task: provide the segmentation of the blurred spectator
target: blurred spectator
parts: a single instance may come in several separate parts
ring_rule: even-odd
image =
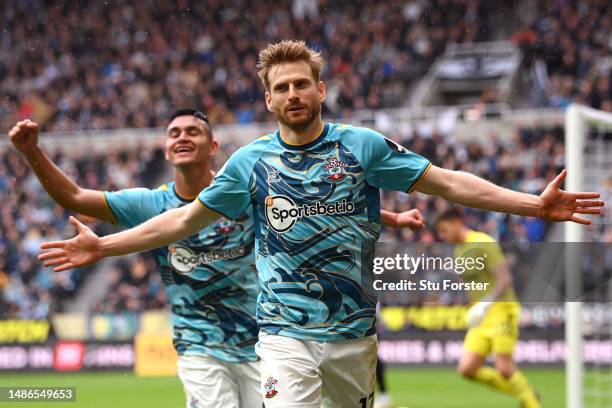
[[[445,168],[470,172],[505,187],[534,194],[540,194],[548,183],[564,168],[564,156],[563,133],[561,128],[518,129],[512,141],[504,144],[450,143],[439,134],[435,134],[430,138],[422,138],[417,134],[401,142],[404,146],[428,158],[435,164]],[[538,219],[532,219],[470,209],[465,210],[467,226],[484,231],[501,241],[538,242],[544,239],[547,224]],[[407,240],[430,241],[434,231],[432,223],[449,205],[445,200],[417,193],[409,196],[387,191],[382,191],[382,208],[401,211],[411,208],[418,208],[425,216],[428,226],[425,230],[409,233],[384,228],[381,238],[388,241]]]
[[[513,40],[523,48],[530,71],[532,87],[532,103],[535,107],[546,106],[564,108],[571,102],[578,102],[595,108],[609,111],[612,103],[612,88],[610,84],[610,50],[612,46],[610,42],[612,25],[609,15],[609,2],[605,0],[580,0],[576,1],[532,2],[534,19],[532,24],[522,28],[514,34]]]
[[[348,110],[398,106],[405,99],[406,89],[421,76],[449,42],[490,40],[489,21],[494,8],[481,1],[458,2],[449,0],[413,1],[388,0],[372,2],[297,0],[286,2],[239,0],[230,3],[219,1],[143,1],[136,5],[126,0],[107,2],[50,1],[34,0],[28,2],[9,1],[0,6],[0,90],[3,96],[0,102],[0,129],[8,130],[18,119],[31,118],[41,124],[44,131],[164,126],[169,112],[181,106],[203,106],[213,123],[266,121],[274,119],[264,106],[263,91],[255,70],[257,51],[271,42],[288,38],[303,39],[324,53],[329,63],[323,75],[328,80],[329,96],[326,106],[327,112],[337,117]]]
[[[40,242],[73,234],[72,228],[66,224],[67,214],[48,197],[16,152],[9,150],[0,154],[0,198],[4,204],[0,210],[0,317],[39,318],[62,309],[65,302],[73,299],[85,276],[93,271],[78,270],[55,274],[40,265],[35,259]],[[431,159],[434,164],[447,168],[468,171],[506,187],[538,194],[564,166],[563,132],[561,128],[519,128],[511,140],[486,144],[452,142],[435,132],[431,138],[425,138],[416,133],[403,140],[399,135],[389,134],[410,149]],[[97,189],[112,190],[137,186],[154,186],[163,172],[161,152],[153,147],[140,146],[135,149],[118,149],[111,147],[104,154],[70,155],[59,149],[51,158],[82,185]],[[93,266],[93,270],[105,266],[104,276],[108,290],[103,299],[92,307],[94,312],[114,313],[164,307],[166,303],[162,282],[153,259],[147,253],[114,259],[111,264]],[[540,220],[469,209],[465,209],[466,223],[472,228],[486,232],[499,241],[519,243],[537,242],[545,239],[548,225]],[[381,191],[382,208],[401,211],[416,207],[424,214],[428,227],[421,231],[382,229],[381,241],[433,243],[437,238],[432,223],[449,205],[446,201],[418,193],[410,195]],[[612,229],[604,224],[593,224],[603,239],[610,239]],[[113,231],[106,223],[94,224],[97,233],[107,234]],[[612,177],[602,191],[604,199],[609,198],[612,184]],[[224,140],[224,150],[233,151],[239,146]],[[452,303],[454,299],[449,298],[444,301]]]
[[[272,120],[262,100],[263,90],[254,70],[258,51],[268,43],[287,38],[303,39],[323,53],[329,62],[323,74],[329,89],[325,107],[328,115],[349,117],[355,110],[391,107],[402,104],[408,90],[423,74],[448,43],[482,41],[497,38],[492,22],[499,10],[494,2],[437,0],[387,0],[374,2],[295,0],[288,2],[237,0],[229,4],[220,0],[174,2],[145,0],[136,6],[125,0],[111,3],[33,0],[26,2],[8,1],[0,7],[0,91],[0,131],[7,131],[16,121],[28,117],[40,122],[45,131],[165,126],[169,112],[180,106],[200,106],[207,112],[212,123],[245,123]],[[0,153],[0,318],[43,318],[74,298],[88,269],[54,274],[36,261],[39,243],[72,234],[65,211],[52,202],[16,152],[9,150]],[[563,107],[576,100],[611,112],[612,100],[610,73],[602,62],[610,54],[610,22],[606,0],[582,0],[535,3],[534,21],[520,29],[512,38],[524,49],[533,84],[533,105]],[[565,164],[561,129],[519,129],[511,142],[486,145],[449,143],[439,133],[428,139],[415,134],[399,142],[446,168],[469,171],[509,188],[538,194]],[[153,187],[162,173],[163,153],[144,146],[129,151],[110,147],[104,154],[55,152],[52,159],[83,187],[110,190],[140,186]],[[137,311],[164,306],[165,294],[153,260],[145,254],[116,260],[105,274],[110,291],[94,310],[101,312]],[[466,219],[470,227],[484,231],[501,241],[530,242],[544,239],[548,225],[537,220],[466,209]],[[421,194],[405,195],[382,191],[383,208],[400,211],[418,207],[430,224],[450,204]],[[381,240],[434,242],[437,238],[431,227],[419,232],[383,229]],[[493,91],[484,92],[476,108],[483,110],[498,97]],[[612,241],[612,229],[598,224],[605,241]],[[113,230],[104,224],[95,224],[96,233],[106,234]]]
[[[0,318],[34,319],[47,317],[50,312],[63,310],[64,303],[73,299],[84,277],[90,272],[89,268],[74,270],[55,274],[48,268],[44,268],[36,259],[41,242],[54,240],[74,234],[72,228],[67,222],[68,214],[50,199],[17,152],[10,148],[0,152],[0,237]],[[59,150],[52,154],[52,160],[56,163],[82,186],[110,190],[141,185],[151,185],[151,173],[155,172],[159,176],[157,149],[152,146],[141,146],[132,150],[115,151],[111,146],[106,153],[70,156]],[[98,233],[107,234],[113,231],[103,223],[97,223],[93,226]],[[136,271],[132,276],[141,276],[143,271]],[[138,283],[135,277],[131,284]],[[148,283],[143,289],[147,290]]]
[[[146,309],[156,309],[163,308],[166,304],[165,292],[153,257],[148,254],[139,254],[119,261],[116,269],[109,270],[107,277],[109,285],[108,294],[101,302],[94,307],[94,311],[99,312],[114,313],[123,311],[140,312]]]

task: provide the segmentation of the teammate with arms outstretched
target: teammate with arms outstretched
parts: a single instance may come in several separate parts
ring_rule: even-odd
[[[362,290],[362,269],[371,270],[367,261],[379,236],[380,222],[380,188],[409,192],[416,190],[468,206],[560,221],[590,222],[576,214],[598,214],[603,202],[585,199],[598,198],[598,193],[570,193],[559,189],[565,172],[555,179],[539,197],[502,188],[467,173],[441,169],[370,129],[322,122],[320,111],[327,90],[319,77],[324,58],[300,41],[283,41],[269,46],[260,52],[258,68],[265,90],[266,106],[277,118],[280,129],[243,147],[233,154],[208,188],[204,189],[193,203],[165,213],[133,229],[100,238],[76,221],[79,235],[69,240],[42,244],[49,251],[38,257],[58,271],[93,263],[106,256],[114,256],[162,246],[195,233],[223,215],[232,220],[251,207],[254,214],[257,264],[260,292],[258,297],[257,316],[260,329],[258,354],[261,358],[261,391],[267,407],[320,407],[322,400],[325,405],[341,407],[371,407],[374,395],[377,343],[374,322],[376,300]]]
[[[255,318],[257,288],[257,277],[254,261],[253,215],[250,208],[234,220],[220,219],[188,237],[157,248],[153,251],[172,311],[174,338],[174,345],[179,355],[178,372],[184,387],[187,407],[228,407],[261,408],[262,400],[259,390],[259,363],[255,352],[258,330]],[[49,159],[38,143],[38,125],[28,120],[20,122],[8,133],[14,145],[24,156],[46,190],[55,201],[65,208],[82,214],[129,228],[140,224],[157,215],[192,202],[199,192],[210,184],[213,177],[212,160],[219,146],[207,117],[195,109],[182,109],[173,113],[166,131],[165,156],[174,169],[174,181],[153,190],[142,188],[127,189],[116,192],[104,192],[79,187]]]
[[[469,229],[464,223],[462,215],[457,209],[451,208],[440,215],[436,223],[438,233],[443,241],[455,244],[454,254],[456,258],[466,256],[484,258],[484,268],[471,267],[461,274],[466,281],[476,281],[490,284],[489,291],[472,291],[467,294],[473,303],[467,314],[467,323],[469,328],[464,341],[464,350],[458,366],[459,373],[464,377],[516,397],[524,408],[540,408],[539,399],[527,379],[516,366],[513,359],[513,353],[519,333],[520,306],[512,285],[512,275],[507,262],[499,245],[492,237],[484,233]],[[485,360],[492,353],[494,358],[494,369],[485,365]]]
[[[258,333],[255,317],[256,301],[258,290],[254,254],[253,211],[249,208],[234,221],[222,218],[188,238],[153,250],[172,310],[175,347],[179,355],[179,374],[184,386],[188,407],[244,407],[261,407],[259,362],[254,349]],[[172,114],[166,131],[165,156],[174,169],[174,181],[155,189],[138,188],[112,192],[103,192],[79,187],[50,160],[38,143],[38,124],[28,120],[20,121],[9,133],[10,140],[24,156],[46,190],[57,203],[70,210],[125,227],[132,227],[168,210],[190,203],[199,192],[209,185],[213,177],[212,160],[219,146],[206,115],[194,109],[179,109]],[[418,210],[414,209],[401,213],[381,211],[381,219],[388,227],[417,229],[423,225],[422,216]]]

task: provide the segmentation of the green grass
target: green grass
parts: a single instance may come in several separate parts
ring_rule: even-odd
[[[76,387],[76,402],[61,403],[57,402],[35,403],[0,403],[0,407],[7,407],[24,408],[28,407],[75,408],[157,408],[184,407],[184,400],[182,388],[178,378],[172,377],[141,378],[129,373],[103,373],[87,373],[67,374],[63,373],[41,374],[12,374],[0,376],[0,386],[35,386]]]
[[[428,369],[415,369],[411,370],[390,370],[388,376],[388,388],[397,407],[417,408],[518,408],[518,402],[513,398],[493,391],[483,386],[470,382],[459,377],[454,370]],[[530,369],[523,371],[531,383],[541,394],[543,407],[565,408],[565,375],[563,369]]]
[[[28,407],[75,408],[149,408],[184,407],[184,398],[179,378],[168,377],[154,378],[140,378],[128,373],[21,374],[5,374],[0,376],[0,386],[72,386],[77,388],[77,403],[0,403],[0,407],[24,408]],[[388,386],[397,407],[413,408],[515,408],[519,405],[515,400],[459,378],[452,369],[390,369],[388,373]],[[560,408],[565,406],[565,375],[562,369],[532,369],[524,371],[532,383],[542,394],[544,407]]]

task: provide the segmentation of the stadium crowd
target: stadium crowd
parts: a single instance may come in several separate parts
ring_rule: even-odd
[[[18,153],[7,149],[0,157],[0,197],[5,204],[0,210],[0,284],[2,291],[0,310],[7,316],[24,318],[45,317],[50,311],[61,310],[64,302],[72,299],[89,270],[53,274],[35,261],[40,242],[72,234],[72,227],[67,224],[67,214],[48,197]],[[414,135],[408,139],[400,141],[403,145],[431,159],[435,164],[451,169],[459,169],[475,173],[503,186],[531,193],[540,193],[548,181],[563,167],[564,159],[561,128],[524,128],[518,130],[511,143],[482,146],[478,144],[444,143],[445,135],[435,134],[430,138]],[[51,157],[84,187],[105,190],[113,190],[137,186],[155,186],[164,173],[162,152],[151,146],[142,146],[137,149],[123,150],[112,148],[104,154],[86,155],[78,152],[74,157],[58,150]],[[162,307],[165,303],[165,296],[153,259],[146,255],[114,259],[94,268],[105,268],[107,295],[93,307],[94,312],[138,311]],[[383,191],[381,207],[398,211],[417,207],[426,218],[427,227],[420,231],[382,229],[381,241],[436,242],[435,219],[449,205],[443,200],[419,194],[406,195]],[[509,216],[468,209],[466,222],[469,226],[486,232],[499,240],[519,242],[537,242],[544,238],[548,225],[537,219]],[[106,224],[93,222],[96,233],[109,234],[115,228]],[[612,236],[612,228],[599,232],[605,236]],[[603,194],[612,195],[612,179],[608,191]]]
[[[244,123],[272,120],[261,99],[262,90],[255,71],[256,51],[269,42],[284,38],[305,38],[312,46],[323,51],[329,62],[325,72],[329,95],[324,108],[335,117],[344,116],[354,110],[398,106],[414,84],[449,43],[499,39],[494,22],[500,9],[479,0],[460,2],[445,0],[407,2],[396,0],[369,2],[298,0],[279,2],[240,0],[230,4],[219,1],[191,2],[157,1],[154,7],[136,6],[125,0],[113,3],[34,0],[0,8],[0,20],[4,28],[0,33],[0,89],[5,97],[0,102],[0,128],[5,129],[23,118],[32,118],[41,124],[44,131],[160,126],[175,106],[203,106],[214,123]],[[603,63],[609,54],[611,27],[606,0],[581,0],[534,3],[529,24],[515,31],[512,38],[522,47],[531,77],[533,106],[565,107],[573,101],[583,102],[598,109],[612,110],[612,90],[609,65]]]
[[[155,259],[147,253],[119,259],[106,271],[107,289],[106,295],[92,307],[92,313],[141,312],[145,310],[160,309],[166,307],[166,294],[164,290],[160,275],[157,271]]]
[[[217,0],[202,2],[160,0],[148,8],[148,0],[136,6],[125,0],[112,3],[34,0],[0,8],[0,92],[0,130],[5,131],[24,117],[40,122],[44,131],[166,126],[167,115],[177,107],[198,106],[207,112],[212,123],[244,123],[274,120],[265,108],[255,67],[257,51],[268,43],[284,38],[303,38],[324,53],[329,63],[323,75],[329,90],[325,106],[327,116],[349,116],[353,110],[400,106],[408,90],[449,43],[482,41],[496,38],[493,15],[500,12],[492,2],[439,0],[427,1],[386,0],[373,2],[297,0],[283,2],[236,0],[230,4]],[[66,212],[51,202],[19,155],[10,149],[0,153],[0,318],[43,318],[73,298],[89,270],[52,274],[35,260],[40,242],[71,234]],[[515,32],[513,39],[523,48],[533,81],[533,106],[563,107],[575,99],[604,110],[612,110],[611,74],[602,69],[601,60],[609,53],[610,25],[605,0],[579,0],[537,4],[530,25]],[[565,163],[561,129],[519,129],[512,143],[492,145],[445,143],[442,133],[429,138],[416,135],[399,142],[445,168],[467,170],[509,188],[538,194]],[[53,159],[84,187],[112,190],[134,186],[155,186],[164,158],[150,146],[134,151],[113,150],[97,155],[54,153]],[[133,256],[96,267],[108,268],[108,295],[93,308],[98,312],[135,311],[164,305],[164,295],[153,261],[146,256]],[[467,210],[467,224],[503,241],[530,242],[543,240],[547,226],[540,220]],[[419,194],[407,195],[383,192],[383,208],[399,211],[417,207],[425,216],[429,227],[418,232],[383,229],[381,240],[436,242],[433,220],[448,206],[444,201]],[[113,229],[107,225],[95,222],[96,233],[105,234]],[[606,241],[612,241],[612,228],[603,226],[600,232]],[[603,198],[612,196],[612,179]]]
[[[564,166],[563,132],[561,128],[519,128],[510,143],[492,143],[485,145],[477,143],[447,143],[442,135],[435,132],[430,139],[417,136],[399,142],[413,151],[431,159],[433,163],[444,168],[465,171],[476,174],[501,186],[534,194],[541,193],[549,181],[553,179]],[[466,209],[467,224],[492,236],[497,240],[521,242],[538,242],[542,240],[546,231],[546,223],[540,219],[521,217],[475,210]],[[421,194],[404,195],[392,192],[382,192],[382,207],[402,211],[411,208],[418,208],[427,218],[430,228],[417,232],[387,229],[383,233],[383,239],[390,241],[398,240],[409,241],[435,242],[436,238],[433,229],[436,216],[448,208],[449,204],[445,200]]]
[[[55,274],[36,260],[42,242],[71,235],[74,231],[67,221],[68,214],[48,196],[19,153],[10,148],[0,151],[0,239],[0,319],[12,318],[27,319],[46,318],[51,312],[63,310],[65,303],[73,299],[80,287],[84,277],[93,271],[87,269]],[[154,146],[141,146],[137,149],[123,150],[109,147],[109,151],[96,154],[73,151],[69,155],[59,148],[50,157],[82,187],[107,190],[112,190],[152,184],[160,174],[159,162],[163,163],[163,155]],[[132,303],[146,301],[146,297],[138,295],[135,301],[129,301],[132,290],[129,284],[142,283],[143,275],[134,266],[118,262],[109,275],[118,275],[127,285],[109,285],[114,292],[124,295],[125,309],[130,309]],[[96,232],[107,234],[114,230],[107,224],[93,222]],[[145,276],[150,274],[150,267]]]
[[[609,14],[609,2],[605,0],[580,0],[576,1],[536,2],[531,3],[535,10],[528,14],[534,17],[532,23],[514,33],[513,39],[524,51],[527,63],[530,68],[532,87],[532,104],[536,107],[546,106],[564,108],[574,101],[607,111],[612,111],[612,94],[610,57],[612,29],[612,24]]]
[[[406,91],[444,49],[448,42],[469,42],[486,40],[491,32],[489,18],[494,8],[481,1],[460,2],[444,0],[404,2],[399,0],[389,0],[372,2],[297,0],[289,2],[238,0],[230,3],[219,1],[162,1],[133,3],[125,0],[109,2],[48,1],[34,0],[27,2],[12,2],[12,7],[0,7],[0,90],[4,96],[0,102],[0,129],[8,129],[19,120],[29,117],[41,124],[44,131],[164,126],[169,113],[177,107],[200,106],[207,111],[212,123],[246,123],[274,119],[265,108],[262,97],[263,90],[256,75],[256,54],[267,43],[286,38],[306,38],[313,47],[322,50],[329,62],[323,77],[328,78],[328,97],[325,108],[336,116],[357,109],[397,106],[406,97]]]

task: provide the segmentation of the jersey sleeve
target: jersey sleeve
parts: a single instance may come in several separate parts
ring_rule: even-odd
[[[378,188],[407,192],[411,192],[415,184],[427,171],[431,165],[430,161],[423,157],[410,151],[397,143],[370,129],[364,128],[357,128],[360,132],[359,143],[363,157],[361,161],[365,164],[366,177],[369,184]]]
[[[118,224],[122,226],[130,228],[138,225],[157,215],[155,208],[155,202],[153,198],[152,190],[144,188],[134,188],[132,189],[126,189],[114,192],[105,192],[104,194],[107,205],[113,214]]]
[[[198,199],[204,206],[230,219],[235,219],[244,213],[251,203],[251,196],[249,190],[249,180],[254,164],[253,155],[249,153],[248,144],[234,153],[227,161],[221,169],[216,175],[211,185],[200,192]]]

